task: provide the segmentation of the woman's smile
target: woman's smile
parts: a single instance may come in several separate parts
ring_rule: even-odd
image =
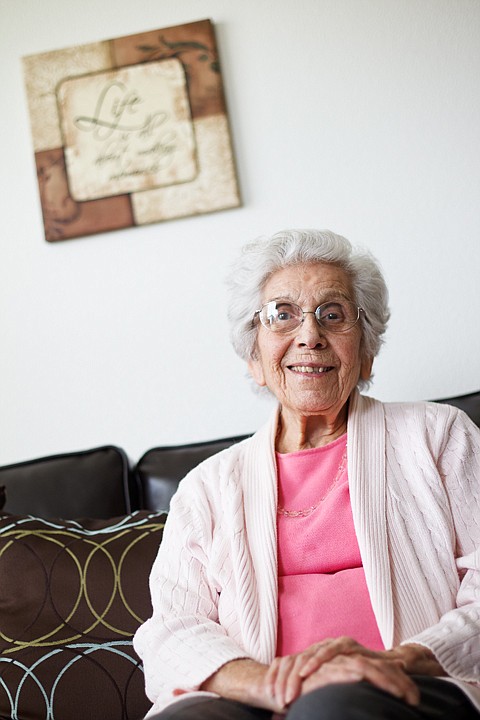
[[[330,372],[334,368],[331,366],[320,365],[310,364],[293,364],[291,365],[287,365],[288,369],[296,374],[300,375],[304,375],[308,377],[317,376]]]

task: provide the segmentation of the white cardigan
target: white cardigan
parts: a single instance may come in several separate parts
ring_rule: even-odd
[[[413,640],[430,648],[451,678],[480,707],[480,430],[458,409],[435,403],[381,403],[353,392],[348,417],[348,467],[351,502],[356,531],[373,608],[385,648]],[[172,503],[161,546],[150,577],[153,616],[138,629],[133,643],[144,664],[147,694],[154,704],[149,716],[175,699],[171,692],[177,688],[196,692],[203,681],[228,661],[246,656],[267,664],[275,656],[277,625],[277,561],[276,528],[277,481],[274,444],[278,413],[252,437],[206,460],[183,479]]]

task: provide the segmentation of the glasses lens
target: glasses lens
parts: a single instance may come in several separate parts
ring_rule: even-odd
[[[262,324],[273,332],[289,332],[298,327],[302,323],[303,315],[301,308],[293,303],[282,301],[271,301],[263,306],[259,314]]]
[[[322,327],[331,332],[343,332],[354,326],[359,317],[359,308],[353,303],[346,300],[341,302],[329,302],[319,306],[315,312],[317,320]]]

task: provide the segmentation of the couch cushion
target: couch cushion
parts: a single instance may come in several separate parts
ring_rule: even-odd
[[[132,637],[137,628],[151,613],[148,577],[162,537],[166,515],[147,511],[137,512],[110,520],[50,521],[28,516],[13,516],[2,513],[0,517],[0,716],[22,720],[82,720],[99,717],[103,720],[136,720],[142,717],[150,706],[144,692],[143,670],[132,646]]]
[[[123,450],[114,446],[105,446],[88,450],[51,456],[0,467],[0,486],[5,486],[7,499],[5,509],[9,512],[17,514],[31,514],[41,517],[61,517],[65,518],[88,517],[107,518],[128,513],[132,511],[129,492],[129,467],[128,460]]]

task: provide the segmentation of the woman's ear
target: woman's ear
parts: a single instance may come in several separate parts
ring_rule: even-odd
[[[250,375],[257,384],[262,387],[266,385],[262,364],[260,360],[256,356],[255,358],[250,359],[247,364]]]
[[[360,374],[360,379],[366,381],[370,380],[372,373],[373,362],[373,358],[369,357],[364,357],[361,363]]]

